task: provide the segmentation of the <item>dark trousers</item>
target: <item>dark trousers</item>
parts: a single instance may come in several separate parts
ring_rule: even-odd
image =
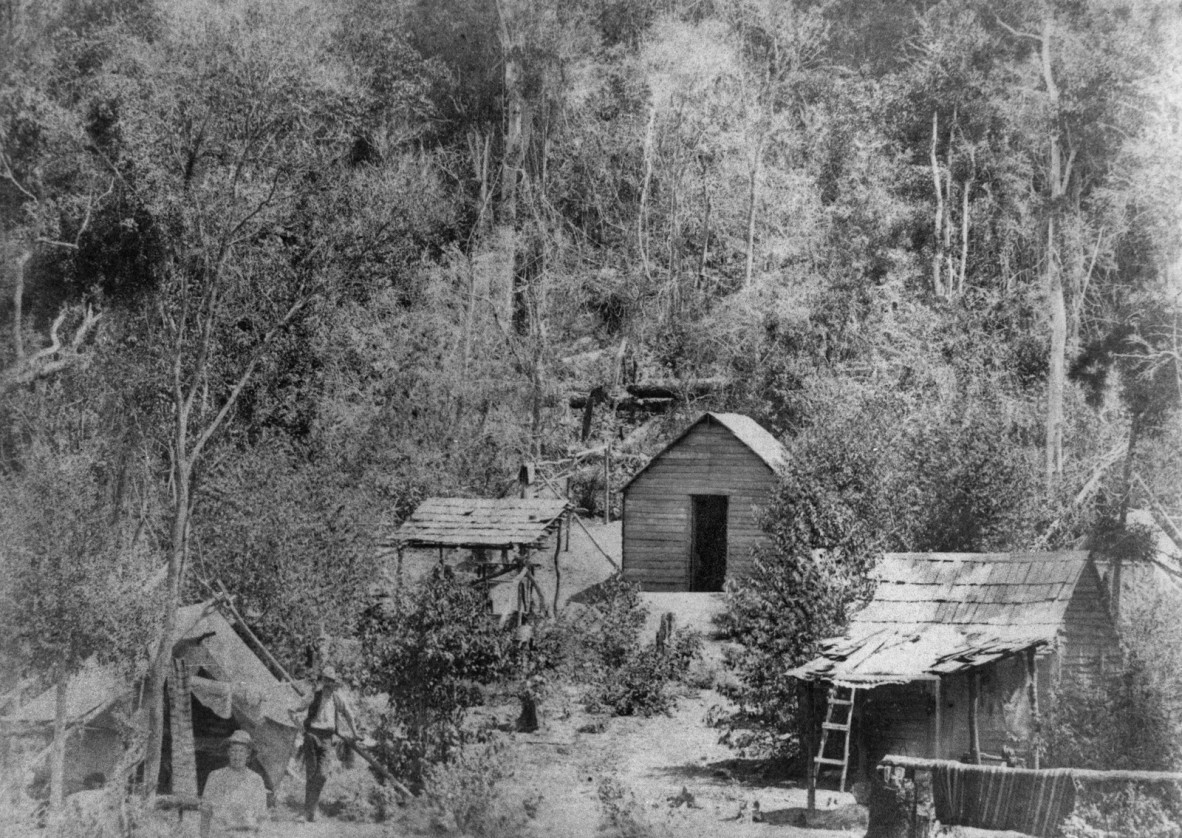
[[[317,809],[320,796],[327,779],[325,771],[332,742],[332,732],[306,731],[304,739],[304,765],[306,778],[304,811],[306,819],[310,821],[314,819]]]

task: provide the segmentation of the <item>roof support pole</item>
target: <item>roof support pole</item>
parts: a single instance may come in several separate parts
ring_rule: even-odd
[[[816,810],[816,773],[813,768],[813,760],[816,755],[814,692],[813,682],[802,679],[797,683],[797,697],[798,711],[801,727],[801,740],[804,745],[804,769],[807,780],[807,806],[809,813]]]
[[[969,705],[968,710],[970,745],[969,752],[970,762],[977,765],[981,765],[981,756],[979,726],[979,705],[980,675],[978,671],[973,671],[969,677]]]
[[[942,711],[943,700],[942,693],[942,680],[938,678],[932,682],[932,686],[934,703],[932,740],[932,757],[937,759],[941,758]]]
[[[1027,648],[1025,655],[1026,671],[1026,685],[1031,714],[1030,737],[1031,767],[1035,769],[1040,769],[1041,723],[1039,710],[1036,653],[1035,647]]]

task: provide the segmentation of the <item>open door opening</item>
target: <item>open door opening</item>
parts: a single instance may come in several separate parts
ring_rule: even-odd
[[[728,496],[723,495],[693,495],[692,500],[692,535],[690,573],[690,592],[718,592],[722,590],[726,572]]]

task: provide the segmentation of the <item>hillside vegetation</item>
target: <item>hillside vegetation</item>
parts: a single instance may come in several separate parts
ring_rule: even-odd
[[[1099,541],[1132,558],[1145,541],[1124,528],[1130,503],[1182,521],[1179,332],[1182,272],[1182,17],[1175,3],[1108,0],[153,0],[0,0],[0,622],[3,668],[61,680],[95,653],[147,676],[151,735],[160,737],[164,647],[177,606],[225,585],[274,652],[300,676],[334,643],[353,643],[382,567],[374,542],[430,494],[497,496],[513,491],[521,462],[570,475],[574,501],[604,515],[603,446],[611,460],[608,506],[629,474],[703,409],[746,412],[785,440],[794,461],[767,516],[774,543],[753,590],[735,593],[735,629],[749,640],[748,696],[766,710],[785,686],[758,680],[768,661],[797,660],[840,621],[879,551],[1045,549]],[[768,610],[791,610],[797,645],[773,646],[788,630]],[[794,611],[787,578],[813,592]]]

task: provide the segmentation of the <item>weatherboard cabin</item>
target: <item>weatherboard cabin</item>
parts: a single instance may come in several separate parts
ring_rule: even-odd
[[[644,591],[720,592],[726,578],[746,573],[752,564],[752,549],[766,538],[758,522],[759,509],[768,503],[777,483],[777,471],[787,460],[786,450],[773,436],[748,416],[725,413],[706,413],[659,453],[623,487],[622,567],[625,578],[640,583]]]
[[[1040,553],[952,554],[887,554],[874,573],[877,584],[871,601],[852,617],[846,635],[823,641],[820,656],[789,673],[806,684],[806,706],[827,707],[825,719],[840,726],[852,717],[852,732],[836,727],[812,754],[830,762],[849,770],[849,744],[863,770],[888,754],[979,763],[1022,762],[1038,768],[1039,718],[1054,695],[1051,686],[1087,686],[1120,662],[1120,644],[1095,562],[1086,551]],[[852,701],[852,714],[832,709],[842,701]]]

